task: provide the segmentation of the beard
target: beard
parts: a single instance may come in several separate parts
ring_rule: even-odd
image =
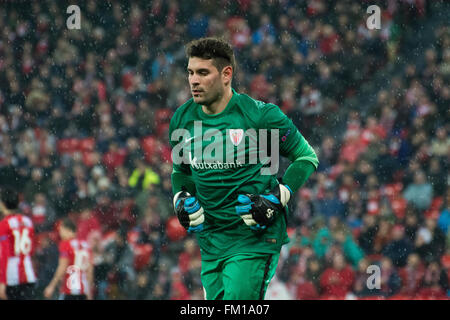
[[[211,89],[207,92],[203,91],[198,95],[199,94],[194,94],[192,95],[195,103],[206,106],[209,106],[220,99],[223,95],[222,91],[218,89],[214,90],[215,89]]]

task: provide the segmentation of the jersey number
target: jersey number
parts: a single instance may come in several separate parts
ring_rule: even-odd
[[[21,233],[20,230],[12,230],[12,231],[14,238],[14,251],[16,256],[21,255],[19,254],[27,255],[30,253],[32,244],[31,240],[29,236],[29,230],[27,229],[23,229]]]
[[[74,250],[74,264],[68,267],[67,272],[69,276],[66,282],[67,287],[71,290],[81,290],[82,272],[87,270],[89,263],[89,259],[88,261],[89,255],[86,250]]]

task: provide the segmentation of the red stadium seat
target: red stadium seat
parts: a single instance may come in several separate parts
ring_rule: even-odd
[[[406,209],[407,207],[407,203],[406,199],[402,198],[401,196],[397,196],[391,200],[390,201],[391,206],[394,213],[397,218],[400,219],[404,218]]]
[[[57,151],[59,154],[68,153],[73,153],[77,151],[78,151],[79,144],[79,140],[78,140],[74,138],[66,138],[64,139],[60,139],[57,143]]]
[[[169,218],[166,224],[166,233],[167,235],[171,241],[178,241],[182,239],[187,235],[187,231],[184,228],[179,222],[177,218],[177,217],[172,216],[174,217]]]
[[[441,265],[442,263],[443,268],[450,270],[450,254],[446,254],[442,256],[441,261]]]
[[[385,300],[387,299],[383,296],[365,296],[367,297],[361,297],[357,299],[359,300]]]
[[[121,78],[121,82],[122,88],[126,91],[130,90],[129,89],[133,84],[134,79],[133,81],[134,74],[131,72],[126,72],[128,73],[124,73]]]
[[[314,285],[311,281],[306,281],[306,282],[299,284],[296,291],[296,299],[299,300],[318,300],[319,298],[316,287]]]
[[[144,268],[148,266],[153,250],[153,246],[150,244],[140,244],[134,246],[134,266],[137,271],[143,270]]]
[[[161,108],[157,110],[155,114],[155,120],[154,118],[155,123],[168,123],[171,117],[172,113],[172,112],[170,109],[166,108]]]
[[[383,257],[383,255],[379,254],[371,254],[366,257],[371,263],[376,262],[380,262]]]
[[[387,299],[389,300],[412,300],[413,298],[409,296],[400,294],[399,294],[392,296]]]
[[[78,145],[79,150],[83,152],[90,151],[94,151],[95,147],[95,139],[92,137],[88,138],[87,138],[79,140],[79,147]]]
[[[373,198],[369,198],[367,204],[367,213],[370,215],[378,215],[380,211],[380,206],[379,197],[371,197]]]
[[[345,296],[341,296],[327,295],[321,295],[320,298],[320,300],[345,300]]]
[[[355,228],[352,230],[352,234],[354,239],[358,239],[359,236],[361,232],[361,228]]]
[[[161,137],[168,132],[169,127],[169,123],[159,123],[156,128],[156,133],[158,137]]]
[[[157,153],[157,142],[155,137],[151,136],[147,136],[141,140],[141,147],[143,151],[145,158],[147,161],[151,161],[152,156],[156,151]]]
[[[424,216],[428,218],[430,218],[437,219],[439,216],[440,210],[443,203],[443,197],[435,197],[432,201],[432,202],[428,210],[425,211]]]
[[[108,244],[114,240],[116,233],[116,231],[112,230],[113,231],[109,231],[104,234],[103,234],[101,242],[103,247],[104,247]]]
[[[382,194],[388,197],[391,202],[392,202],[392,200],[396,199],[400,196],[403,189],[403,184],[400,182],[396,182],[398,183],[394,183],[386,185],[382,188]]]
[[[93,152],[87,151],[83,151],[82,154],[82,160],[84,165],[90,168],[96,164],[97,164],[96,160],[97,160],[94,156],[95,153]]]
[[[287,231],[288,237],[291,238],[293,237],[295,232],[295,228],[289,227],[288,226]]]
[[[127,233],[127,240],[129,244],[133,247],[136,246],[137,243],[139,239],[139,234],[140,234],[138,230],[132,230]]]

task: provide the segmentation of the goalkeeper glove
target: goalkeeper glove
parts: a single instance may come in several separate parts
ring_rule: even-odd
[[[177,216],[180,223],[189,233],[194,232],[199,232],[203,230],[204,215],[204,211],[196,198],[192,196],[186,191],[182,190],[175,195],[173,200],[174,210]]]
[[[238,201],[241,205],[236,206],[236,212],[252,230],[263,230],[274,221],[278,212],[282,211],[290,199],[292,192],[290,188],[286,185],[280,184],[275,188],[273,189],[271,193],[258,195],[250,194],[238,196]]]

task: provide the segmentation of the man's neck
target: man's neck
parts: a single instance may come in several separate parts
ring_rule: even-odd
[[[2,214],[4,218],[5,217],[11,216],[15,214],[15,209],[14,211],[10,209],[9,208],[6,212],[6,210],[2,212],[4,213],[0,214],[0,219],[1,217]]]
[[[209,115],[213,115],[221,113],[226,107],[231,99],[233,94],[231,87],[225,90],[224,94],[219,100],[208,106],[202,105],[202,108],[203,112]]]
[[[64,240],[63,238],[64,241],[68,241],[72,240],[76,238],[76,237],[75,233],[74,235],[67,236]]]

